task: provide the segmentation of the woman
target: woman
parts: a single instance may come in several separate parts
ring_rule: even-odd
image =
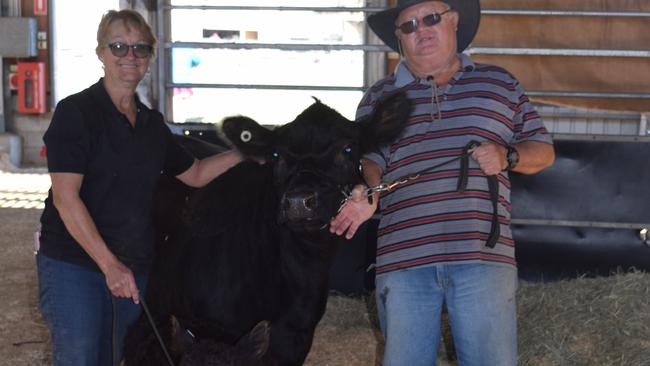
[[[41,220],[42,228],[37,263],[39,283],[39,306],[51,333],[54,365],[116,365],[121,358],[122,342],[129,326],[140,314],[139,302],[147,281],[147,272],[152,258],[153,236],[151,217],[152,195],[159,175],[163,172],[173,175],[189,186],[200,187],[242,160],[238,152],[230,151],[198,161],[176,144],[160,113],[149,109],[139,101],[135,89],[147,71],[156,46],[156,39],[143,17],[131,9],[105,13],[98,27],[96,52],[104,67],[104,77],[86,90],[66,98],[57,105],[51,124],[44,136],[52,185]]]

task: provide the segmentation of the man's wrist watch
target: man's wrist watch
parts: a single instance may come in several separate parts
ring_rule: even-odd
[[[507,146],[506,156],[507,164],[506,170],[510,171],[516,167],[519,161],[520,157],[519,152],[512,146]]]

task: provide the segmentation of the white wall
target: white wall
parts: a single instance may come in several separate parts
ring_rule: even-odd
[[[52,35],[53,95],[55,103],[69,95],[81,91],[97,81],[103,75],[102,66],[95,53],[96,41],[96,31],[102,16],[106,11],[119,8],[119,0],[95,0],[89,1],[67,0],[51,0],[52,24],[54,31]]]

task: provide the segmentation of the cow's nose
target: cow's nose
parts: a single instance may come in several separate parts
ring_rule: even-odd
[[[293,221],[309,218],[313,217],[317,204],[317,200],[316,193],[295,192],[293,193],[288,193],[284,195],[281,206],[288,220]]]

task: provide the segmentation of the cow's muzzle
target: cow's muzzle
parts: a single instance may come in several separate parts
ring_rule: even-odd
[[[292,192],[287,192],[281,197],[278,219],[280,223],[291,222],[295,222],[315,219],[317,215],[318,201],[318,193],[311,191],[290,191]]]

